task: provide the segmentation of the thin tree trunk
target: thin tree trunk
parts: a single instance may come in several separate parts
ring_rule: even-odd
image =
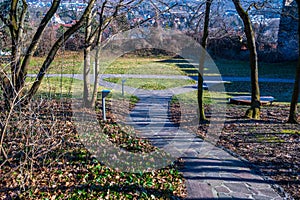
[[[26,99],[24,103],[26,103],[32,99],[32,98],[36,93],[41,84],[46,72],[53,60],[56,54],[59,49],[68,38],[79,29],[83,26],[87,18],[93,7],[96,0],[90,0],[88,5],[84,12],[79,21],[66,31],[55,43],[51,49],[39,72],[34,83],[28,92],[26,96]]]
[[[292,98],[290,106],[290,110],[289,114],[288,123],[298,123],[297,120],[297,106],[299,98],[300,79],[300,52],[299,54],[298,63],[296,73],[294,87]],[[299,45],[299,50],[300,48],[300,24],[298,21],[298,27]],[[297,0],[298,10],[298,16],[300,16],[300,0]]]
[[[103,29],[103,25],[104,21],[103,16],[104,18],[104,13],[107,2],[108,1],[104,1],[102,5],[101,11],[99,17],[99,23],[96,40],[96,52],[95,59],[94,78],[94,84],[92,96],[91,101],[91,106],[94,107],[96,103],[97,98],[98,82],[100,66],[100,61],[99,59],[101,51],[101,46]],[[117,13],[118,9],[118,7],[116,10]]]
[[[90,83],[90,81],[89,77],[91,66],[91,46],[84,48],[84,62],[83,79],[84,84],[83,97],[83,106],[85,107],[89,107],[90,105],[89,97],[90,91],[89,87]]]
[[[5,109],[8,110],[12,107],[11,106],[12,100],[11,102],[12,97],[12,95],[11,97],[12,92],[11,90],[13,89],[12,85],[9,79],[5,73],[1,73],[0,76],[0,86],[3,93],[3,95],[5,103]]]
[[[12,49],[11,58],[11,66],[12,82],[12,86],[10,87],[13,87],[16,79],[15,74],[17,67],[18,69],[19,58],[18,54],[20,47],[18,35],[18,27],[19,29],[17,18],[17,12],[18,0],[13,0],[11,1],[10,18],[10,22],[9,27],[11,38]],[[14,94],[8,94],[12,99],[13,95]],[[13,92],[11,89],[11,93]]]
[[[89,77],[91,66],[91,52],[92,46],[91,48],[92,42],[91,34],[92,30],[92,23],[91,25],[92,19],[92,13],[89,13],[89,14],[86,20],[85,37],[85,41],[84,58],[84,62],[83,79],[84,83],[83,98],[83,106],[86,107],[90,107],[90,101],[89,97],[90,91],[89,86],[90,88],[90,81]]]
[[[252,26],[250,18],[248,14],[242,7],[240,3],[240,0],[233,0],[233,2],[237,11],[239,15],[243,21],[244,26],[244,30],[247,38],[247,43],[250,54],[250,58],[251,78],[251,106],[246,112],[245,116],[249,118],[258,119],[260,118],[260,94],[258,78],[258,60],[256,46],[255,39],[255,35]]]
[[[205,51],[207,44],[207,40],[209,32],[210,11],[212,1],[213,0],[207,0],[206,3],[205,17],[204,26],[203,35],[201,43],[202,47],[201,52],[199,64],[198,83],[198,92],[197,96],[198,100],[199,120],[199,123],[205,122],[207,119],[206,119],[204,107],[203,102],[203,88],[204,78],[203,80],[204,72],[205,56],[206,52]]]
[[[95,61],[94,76],[94,84],[93,91],[91,99],[91,106],[94,107],[96,103],[97,98],[98,82],[99,75],[100,61],[99,59],[101,51],[101,44],[102,36],[102,32],[101,27],[103,26],[100,26],[99,29],[99,33],[96,44],[97,44],[96,47]]]
[[[52,4],[50,9],[47,12],[45,16],[40,23],[40,24],[36,32],[33,37],[28,49],[27,50],[25,56],[19,69],[16,73],[16,86],[15,84],[16,91],[18,91],[22,88],[24,87],[26,77],[27,73],[27,69],[29,65],[31,59],[38,46],[41,37],[48,23],[56,12],[58,8],[61,1],[62,0],[54,0]]]

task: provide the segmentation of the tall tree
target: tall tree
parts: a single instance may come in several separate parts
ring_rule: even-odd
[[[205,13],[204,26],[202,39],[201,43],[202,47],[201,52],[199,64],[198,81],[198,92],[197,97],[198,101],[199,117],[199,123],[204,122],[206,121],[205,110],[204,111],[203,98],[203,85],[204,81],[203,77],[204,73],[205,57],[206,52],[205,51],[205,50],[207,46],[207,40],[209,33],[209,27],[210,15],[211,5],[213,0],[206,0],[206,6]]]
[[[250,61],[251,75],[251,106],[246,112],[245,116],[249,118],[259,119],[260,117],[260,92],[258,78],[258,59],[256,46],[255,35],[252,25],[250,17],[248,13],[249,8],[246,12],[241,4],[240,0],[232,0],[235,6],[236,10],[238,14],[241,18],[243,22],[244,26],[244,30],[247,40],[247,44],[250,54],[250,58],[249,56]]]
[[[28,91],[29,92],[21,93],[25,85],[25,81],[30,61],[37,48],[42,35],[49,22],[56,12],[62,0],[53,0],[49,9],[41,21],[30,42],[29,46],[23,47],[24,34],[26,31],[26,19],[28,7],[26,0],[12,0],[5,11],[0,13],[0,18],[3,22],[10,30],[11,46],[10,72],[10,76],[6,75],[9,73],[2,71],[0,72],[3,79],[1,88],[3,89],[3,95],[6,102],[6,106],[9,107],[13,99],[17,96],[24,98],[24,102],[30,101],[38,89],[46,72],[59,49],[70,36],[84,25],[85,20],[91,11],[94,5],[96,0],[90,0],[84,12],[78,21],[71,27],[55,42],[43,63],[42,67],[40,69],[36,79]],[[22,49],[27,49],[23,57],[22,53]]]
[[[100,60],[99,60],[101,48],[102,36],[104,30],[109,27],[110,24],[120,16],[124,16],[132,9],[137,7],[143,0],[133,0],[129,1],[119,0],[115,2],[109,2],[108,0],[104,0],[99,7],[100,9],[96,16],[92,13],[86,18],[85,37],[84,62],[84,75],[83,77],[84,81],[83,102],[83,106],[88,107],[94,107],[97,99],[97,95],[99,72]],[[89,76],[91,69],[91,51],[95,49],[94,66],[94,75],[93,80],[94,80],[92,89],[89,88],[90,83]],[[120,32],[125,30],[119,29]]]
[[[299,54],[298,63],[296,73],[294,87],[292,98],[290,106],[290,109],[288,122],[291,123],[297,123],[297,105],[299,98],[300,77],[300,52]],[[300,50],[300,24],[298,20],[298,24],[299,48]],[[298,16],[300,16],[300,0],[296,0],[298,8]]]

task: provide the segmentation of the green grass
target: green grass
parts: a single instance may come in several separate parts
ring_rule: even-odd
[[[109,66],[105,66],[105,68],[100,68],[101,73],[110,74],[148,74],[171,75],[181,75],[186,74],[178,68],[175,63],[164,63],[159,61],[165,60],[170,58],[168,57],[136,57],[132,56],[130,57],[122,57],[118,58],[112,62]],[[49,68],[47,72],[49,74],[78,74],[82,73],[83,67],[83,54],[74,52],[66,52],[57,56]],[[37,73],[42,65],[45,58],[43,57],[33,57],[30,63],[29,69],[29,73]]]
[[[56,56],[54,60],[50,66],[47,72],[49,74],[77,74],[82,73],[83,65],[83,54],[81,53],[68,51],[60,54]],[[45,59],[45,57],[33,57],[30,62],[28,73],[33,73],[35,74],[39,72],[39,70],[43,63]]]
[[[147,79],[133,78],[130,78],[126,79],[125,85],[128,86],[136,88],[144,89],[149,90],[163,90],[171,88],[184,86],[194,84],[196,84],[197,83],[193,80],[189,80],[175,79],[177,80],[171,79]],[[103,80],[114,83],[121,84],[122,83],[122,79],[120,78],[107,78]]]
[[[204,91],[203,98],[204,96],[203,100],[204,104],[209,104],[226,103],[227,101],[228,95],[223,93],[218,92],[214,92]],[[197,91],[192,91],[194,92],[182,93],[184,94],[175,95],[173,96],[172,101],[177,102],[175,101],[190,104],[197,104]]]
[[[294,79],[296,70],[297,62],[285,62],[281,63],[259,63],[259,77],[264,78],[287,78]],[[234,76],[249,77],[250,75],[250,69],[249,62],[243,61],[236,61],[220,59],[215,61],[222,76]],[[209,74],[210,74],[210,71],[205,72]]]
[[[275,102],[290,102],[293,90],[293,84],[291,83],[271,83],[261,82],[260,84],[260,88],[261,96],[272,96],[275,98]],[[250,95],[251,87],[251,83],[249,82],[233,82],[231,83],[226,83],[225,85],[225,89],[228,95],[229,96],[246,95]]]
[[[171,63],[164,63],[159,61],[161,61],[170,58],[168,57],[160,57],[156,58],[150,57],[151,58],[139,57],[123,57],[116,60],[110,65],[105,69],[104,73],[109,74],[143,74],[164,75],[183,75],[186,74],[175,65],[177,64]]]
[[[190,64],[184,60],[165,56],[155,57],[147,57],[128,56],[118,58],[105,69],[101,69],[101,72],[111,74],[143,74],[176,75],[197,75],[197,70]],[[216,75],[220,72],[222,76],[234,76],[249,77],[250,71],[249,63],[244,61],[237,61],[221,59],[214,61],[219,68],[214,68],[214,63],[206,63],[205,71],[205,75]],[[83,61],[83,54],[76,52],[65,52],[65,53],[57,56],[49,69],[47,73],[65,74],[82,73]],[[259,63],[259,77],[264,78],[285,78],[294,79],[297,62],[286,62],[284,63]],[[173,87],[194,84],[194,82],[183,81],[179,80],[174,81],[168,80],[162,80],[128,79],[126,85],[138,88],[157,90],[161,90]],[[293,84],[287,83],[260,83],[261,95],[269,95],[274,96],[277,102],[289,102],[291,98]],[[60,78],[52,78],[50,86],[46,79],[39,91],[39,93],[48,94],[52,94],[55,96],[61,96],[62,93],[69,97],[70,84],[71,80],[64,79],[62,89],[61,91]],[[251,90],[250,86],[250,82],[234,82],[229,84],[225,84],[226,91],[228,92],[228,97],[236,95],[249,95]],[[35,57],[31,60],[29,73],[37,73],[44,59],[44,58]],[[120,79],[111,78],[106,80],[116,83],[121,83]]]
[[[251,95],[250,90],[251,92],[251,86],[250,82],[233,82],[229,83],[224,83],[226,93],[221,93],[204,91],[204,102],[205,104],[216,103],[226,102],[228,98],[234,96],[247,95]],[[272,95],[275,99],[274,103],[289,103],[291,99],[293,88],[293,84],[291,83],[260,83],[260,86],[261,96],[267,96]],[[186,102],[197,103],[197,91],[193,91],[188,93],[177,95],[174,97],[180,99],[180,101]]]
[[[269,134],[263,135],[258,134],[256,135],[255,136],[255,141],[259,143],[282,143],[286,141],[276,136],[272,135],[267,135]]]
[[[288,130],[282,130],[281,133],[284,134],[296,135],[300,135],[300,131],[298,130],[290,130],[286,129]]]
[[[83,94],[83,81],[77,79],[62,77],[63,78],[57,77],[51,77],[47,78],[44,78],[44,79],[36,95],[35,94],[35,98],[47,98],[51,99],[68,98],[77,98],[77,97],[81,98]],[[124,99],[128,100],[133,104],[137,103],[139,99],[135,96],[125,93],[123,97],[120,91],[111,90],[111,92],[107,97],[107,99],[111,98],[120,99]],[[97,98],[101,100],[101,91],[104,90],[109,89],[104,87],[100,86],[99,85],[98,90]],[[34,78],[28,78],[27,81],[28,85],[32,85],[30,83],[34,81]],[[93,86],[92,84],[91,87]]]
[[[149,74],[172,75],[187,75],[196,76],[198,72],[194,66],[182,59],[174,58],[166,56],[150,57],[127,56],[118,58],[105,69],[100,69],[101,73],[112,74]],[[219,59],[213,61],[216,63],[205,63],[205,75],[216,75],[220,74],[223,76],[234,76],[249,77],[250,71],[249,62],[245,61]],[[83,63],[83,53],[73,52],[64,52],[57,56],[49,68],[48,73],[57,74],[63,73],[64,74],[75,74],[82,73]],[[287,78],[294,79],[296,70],[297,62],[285,62],[281,63],[259,63],[259,77],[272,78]],[[45,58],[35,57],[30,61],[29,73],[37,73]]]

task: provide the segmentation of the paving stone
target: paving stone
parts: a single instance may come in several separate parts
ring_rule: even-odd
[[[220,177],[228,180],[229,179],[236,180],[236,176],[234,174],[226,172],[227,173],[223,172],[221,174],[220,172]]]
[[[223,199],[227,199],[233,197],[231,195],[224,193],[218,193],[218,198]]]
[[[227,194],[231,192],[230,191],[227,187],[223,186],[219,186],[215,187],[215,190],[219,193],[223,193]]]
[[[253,198],[256,200],[270,200],[271,198],[267,196],[258,195],[254,195]]]
[[[191,181],[187,181],[188,189],[188,198],[195,199],[206,199],[215,198],[214,194],[213,196],[212,188],[206,183],[200,182],[193,180]]]
[[[231,197],[234,199],[251,199],[251,195],[247,194],[249,195],[239,192],[233,192],[232,194],[231,192]]]
[[[273,188],[268,188],[270,189],[260,189],[258,190],[260,194],[264,196],[273,197],[274,198],[279,196],[274,190]]]
[[[255,180],[259,181],[262,181],[262,178],[256,175],[252,174],[251,175],[251,171],[249,168],[247,173],[245,172],[234,174],[234,176],[244,179],[252,180],[255,181],[253,180],[257,181]]]
[[[267,184],[266,183],[263,179],[260,183],[251,182],[247,182],[247,184],[250,186],[248,187],[255,188],[257,189],[258,192],[258,189],[267,189],[271,188],[271,185]],[[258,179],[261,177],[257,177]]]
[[[252,194],[252,193],[246,186],[243,182],[239,182],[241,183],[224,183],[225,186],[230,190],[234,192],[242,192],[244,194]]]

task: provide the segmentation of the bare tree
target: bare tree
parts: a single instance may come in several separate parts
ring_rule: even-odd
[[[41,84],[42,80],[59,49],[70,36],[83,26],[85,21],[92,9],[96,0],[90,0],[80,19],[71,27],[54,43],[37,75],[36,79],[28,91],[20,93],[21,89],[24,88],[28,67],[32,57],[37,48],[42,35],[47,25],[58,9],[61,0],[53,0],[50,8],[41,21],[30,42],[29,46],[25,47],[22,46],[24,38],[24,33],[26,30],[26,24],[25,20],[27,15],[28,6],[26,0],[12,0],[6,12],[1,12],[0,18],[7,27],[9,27],[11,40],[11,57],[10,72],[11,76],[10,81],[2,81],[2,88],[6,88],[4,91],[4,98],[6,102],[6,106],[9,107],[12,101],[16,96],[25,97],[23,103],[30,101],[38,89]],[[22,53],[22,49],[27,49],[23,57]],[[2,73],[2,77],[8,77]]]
[[[244,9],[241,4],[240,0],[232,0],[238,13],[242,20],[244,25],[244,30],[247,40],[247,45],[250,52],[250,56],[251,80],[251,106],[247,111],[245,116],[250,118],[259,119],[260,117],[260,92],[258,78],[258,59],[256,46],[255,37],[250,17],[248,13],[249,9],[245,10]]]
[[[205,15],[204,24],[203,35],[201,43],[203,49],[202,50],[200,57],[199,65],[198,80],[198,92],[197,96],[198,100],[199,118],[199,123],[206,121],[206,119],[203,102],[203,85],[204,81],[203,77],[204,73],[205,55],[205,50],[207,46],[207,40],[209,33],[209,27],[210,15],[211,5],[213,0],[206,0],[206,4]]]
[[[299,53],[298,63],[297,67],[295,80],[293,93],[291,102],[290,107],[289,117],[288,122],[291,123],[297,123],[297,105],[299,97],[300,79],[300,55]],[[296,0],[298,7],[298,16],[300,16],[300,0]],[[298,21],[298,36],[300,32],[300,24]],[[299,50],[300,48],[300,35],[299,37]]]
[[[102,36],[104,30],[115,20],[120,16],[124,17],[127,12],[138,5],[143,1],[141,0],[138,1],[134,0],[128,1],[120,0],[117,2],[109,4],[109,1],[106,0],[101,4],[99,12],[93,13],[91,12],[86,19],[85,38],[84,61],[84,78],[83,106],[88,107],[93,107],[96,103],[98,83],[100,62],[99,57],[101,52],[101,48]],[[91,51],[95,48],[94,67],[93,87],[90,91],[89,86],[90,81],[89,79],[89,75],[92,69],[91,62]],[[120,29],[119,31],[125,31]]]

